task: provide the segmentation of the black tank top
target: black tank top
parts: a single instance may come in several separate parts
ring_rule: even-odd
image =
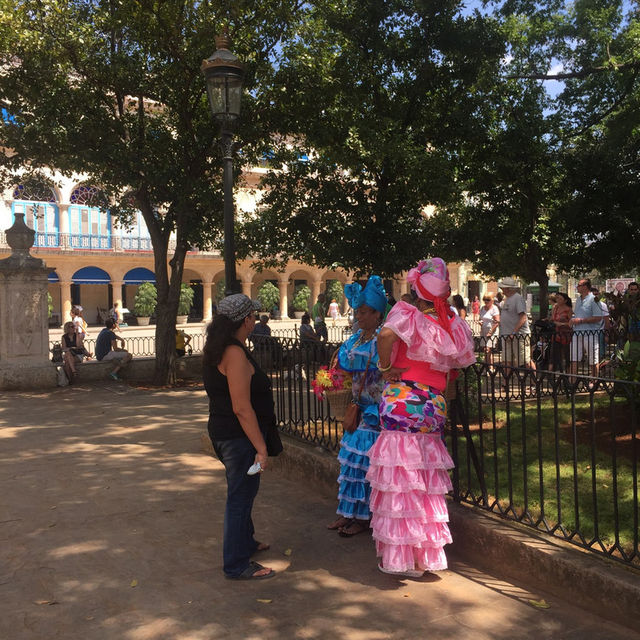
[[[204,365],[203,372],[204,385],[209,398],[209,412],[208,431],[212,440],[225,440],[234,438],[247,437],[233,411],[227,377],[220,372],[217,366]],[[242,343],[234,339],[232,343],[242,348],[247,358],[254,367],[250,385],[250,399],[260,427],[264,434],[267,427],[274,422],[275,418],[273,398],[270,378],[261,369]]]

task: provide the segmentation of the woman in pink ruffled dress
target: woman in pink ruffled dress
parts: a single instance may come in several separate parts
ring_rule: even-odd
[[[399,302],[392,308],[378,337],[379,368],[386,383],[380,400],[381,434],[369,452],[370,467],[366,477],[372,488],[370,507],[373,515],[371,525],[382,572],[420,577],[425,571],[442,570],[448,568],[443,546],[451,542],[445,495],[452,487],[448,472],[454,465],[441,438],[446,418],[445,392],[449,371],[475,363],[472,334],[467,323],[452,312],[446,301],[450,293],[448,270],[442,258],[422,260],[407,276],[415,303]]]

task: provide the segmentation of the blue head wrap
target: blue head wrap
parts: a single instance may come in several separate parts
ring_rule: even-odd
[[[373,274],[369,279],[364,288],[358,283],[349,284],[345,286],[344,291],[351,307],[355,310],[363,304],[365,304],[383,314],[386,311],[387,303],[386,293],[381,278]]]

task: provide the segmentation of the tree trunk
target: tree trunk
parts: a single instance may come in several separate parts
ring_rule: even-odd
[[[169,276],[167,259],[171,229],[165,220],[166,227],[162,226],[155,217],[151,205],[144,192],[139,192],[137,200],[150,234],[154,255],[154,267],[157,291],[155,349],[156,357],[153,383],[162,386],[175,383],[175,339],[176,319],[185,260],[187,248],[178,229],[175,252],[169,263],[171,271]]]
[[[539,292],[540,319],[546,319],[548,316],[548,288],[549,280],[546,269],[542,269],[540,275],[538,276]]]

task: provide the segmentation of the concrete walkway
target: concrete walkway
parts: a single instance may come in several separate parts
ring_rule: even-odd
[[[225,488],[223,465],[203,452],[201,437],[206,427],[207,398],[201,390],[153,391],[111,383],[103,387],[75,386],[48,393],[6,393],[0,400],[0,635],[3,640],[86,640],[331,639],[359,640],[436,638],[511,639],[575,639],[640,640],[640,634],[594,616],[579,607],[521,583],[505,582],[456,558],[454,545],[448,571],[418,580],[399,579],[377,572],[372,542],[366,534],[345,540],[324,528],[335,510],[335,502],[315,492],[313,487],[266,471],[254,512],[259,539],[271,542],[272,548],[258,559],[280,572],[273,580],[249,583],[224,580],[221,570],[221,543]]]

